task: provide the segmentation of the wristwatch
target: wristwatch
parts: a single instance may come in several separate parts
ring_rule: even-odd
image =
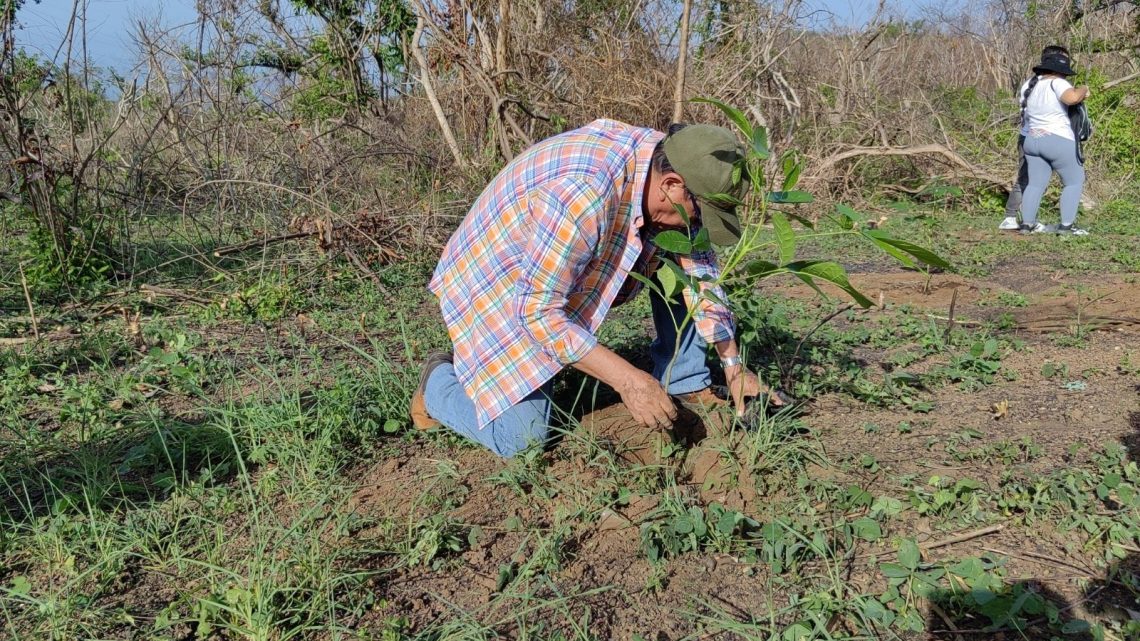
[[[736,366],[741,364],[742,360],[740,356],[736,355],[721,359],[721,363],[723,368],[728,368]]]

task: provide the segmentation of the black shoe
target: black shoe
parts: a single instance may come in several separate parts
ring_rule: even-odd
[[[1060,235],[1066,235],[1085,236],[1090,235],[1088,231],[1084,229],[1078,228],[1074,225],[1060,225],[1055,232]]]
[[[1021,234],[1027,234],[1040,233],[1045,231],[1045,227],[1040,223],[1035,223],[1031,225],[1023,222],[1019,225],[1018,232]]]

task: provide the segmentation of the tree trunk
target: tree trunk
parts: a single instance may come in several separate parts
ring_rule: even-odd
[[[683,116],[684,104],[684,88],[686,75],[687,55],[689,35],[689,29],[692,0],[684,0],[682,10],[679,43],[678,47],[679,51],[674,96],[674,108],[672,118],[672,122],[680,122]]]
[[[456,163],[460,167],[466,167],[467,165],[442,108],[435,93],[431,78],[430,66],[420,47],[420,39],[423,33],[425,20],[421,12],[417,18],[411,49],[414,57],[420,69],[420,79],[426,95],[439,124],[443,136],[451,152]]]

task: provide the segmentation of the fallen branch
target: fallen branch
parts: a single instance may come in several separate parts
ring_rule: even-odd
[[[920,544],[919,548],[926,551],[960,543],[1001,531],[1004,526],[1000,524],[971,531],[952,537],[928,544]]]
[[[987,170],[974,166],[944,144],[934,144],[900,147],[854,147],[828,157],[814,170],[814,176],[818,178],[828,175],[833,167],[839,163],[849,159],[863,157],[904,156],[902,157],[928,155],[941,156],[949,164],[960,169],[955,175],[974,178],[1008,190],[1011,180],[998,178]]]
[[[294,232],[268,238],[256,239],[249,241],[216,249],[212,252],[214,257],[223,257],[230,254],[239,253],[250,249],[267,247],[267,246],[297,239],[310,237],[319,234],[321,230],[312,230],[314,231]]]
[[[12,347],[42,340],[58,340],[77,337],[79,334],[68,331],[59,331],[51,333],[43,334],[39,336],[11,337],[0,337],[0,347]]]
[[[1123,77],[1107,82],[1103,85],[1103,89],[1109,89],[1118,85],[1140,78],[1140,71],[1139,71]]]
[[[144,284],[139,286],[139,291],[145,293],[188,301],[204,306],[208,306],[211,302],[210,300],[177,290],[155,286],[147,284]]]

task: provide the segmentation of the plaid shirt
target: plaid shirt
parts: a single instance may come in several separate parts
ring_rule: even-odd
[[[654,145],[664,136],[660,132],[599,119],[582,128],[550,138],[531,147],[508,164],[484,190],[446,246],[428,288],[439,298],[443,317],[454,346],[454,364],[457,378],[475,405],[480,429],[555,376],[562,368],[583,358],[598,343],[594,334],[612,305],[636,295],[640,284],[627,276],[632,269],[647,274],[658,261],[652,240],[643,241],[642,199]],[[702,298],[694,318],[698,332],[709,344],[733,338],[735,325],[729,309]],[[712,251],[674,257],[689,275],[717,277],[719,272]],[[696,297],[686,290],[686,301],[692,307]],[[722,300],[726,299],[720,289],[711,289]]]

